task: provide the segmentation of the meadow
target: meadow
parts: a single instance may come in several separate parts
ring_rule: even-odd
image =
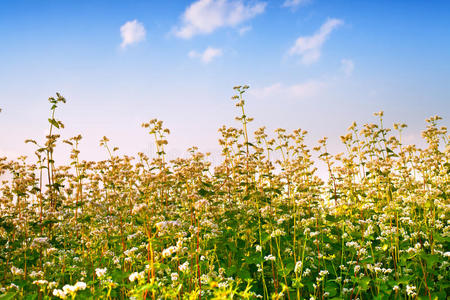
[[[105,150],[105,161],[83,161],[79,159],[81,135],[63,141],[60,136],[65,124],[57,118],[58,109],[64,109],[65,98],[58,94],[50,99],[49,133],[42,143],[32,139],[25,141],[35,147],[35,157],[15,159],[0,158],[0,253],[0,299],[365,299],[446,299],[450,291],[450,266],[449,137],[438,116],[430,117],[422,134],[426,147],[402,144],[402,137],[406,124],[396,124],[391,128],[383,123],[383,112],[376,113],[377,124],[351,125],[341,139],[346,151],[338,154],[328,153],[326,137],[312,149],[304,143],[308,133],[301,129],[290,132],[280,128],[269,134],[263,127],[252,133],[247,130],[252,118],[246,115],[244,97],[248,86],[236,86],[232,99],[237,108],[237,127],[219,127],[222,158],[221,164],[211,165],[206,154],[193,147],[188,150],[189,157],[168,160],[165,150],[170,132],[161,121],[154,119],[141,125],[154,139],[157,151],[153,158],[139,152],[135,157],[118,155],[117,148],[105,136],[99,143]],[[57,146],[70,150],[70,165],[61,165],[52,158]],[[326,181],[318,177],[316,156],[326,165],[329,173]]]

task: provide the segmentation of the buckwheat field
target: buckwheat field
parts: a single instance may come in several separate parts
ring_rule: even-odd
[[[0,161],[0,299],[362,299],[446,299],[450,291],[450,230],[449,213],[450,147],[447,129],[440,125],[440,116],[429,117],[422,134],[426,147],[403,144],[401,136],[406,124],[383,124],[383,112],[375,113],[375,124],[351,125],[341,138],[347,152],[334,154],[328,152],[326,137],[311,148],[305,144],[306,130],[266,132],[264,127],[250,133],[248,125],[252,120],[244,109],[247,86],[236,86],[232,99],[237,108],[236,127],[220,127],[221,164],[211,164],[208,155],[194,147],[189,149],[189,158],[167,159],[165,149],[170,132],[161,121],[154,119],[141,125],[154,139],[157,151],[153,157],[138,152],[134,157],[118,155],[114,142],[105,137],[100,142],[106,157],[101,161],[81,161],[79,147],[82,135],[63,140],[59,137],[65,126],[56,116],[66,101],[60,94],[50,98],[49,135],[25,141],[35,148],[35,156],[13,160],[3,157]],[[70,151],[70,164],[64,165],[53,159],[56,147],[61,151]],[[329,169],[327,179],[317,176],[317,159]]]

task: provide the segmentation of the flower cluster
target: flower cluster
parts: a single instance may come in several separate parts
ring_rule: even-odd
[[[306,143],[308,131],[297,129],[291,132],[280,128],[271,136],[264,127],[250,133],[252,119],[246,114],[244,96],[248,86],[237,86],[234,100],[239,110],[239,128],[222,126],[219,130],[222,159],[212,164],[207,153],[200,153],[196,147],[189,148],[186,156],[169,160],[165,151],[170,132],[161,121],[154,119],[142,125],[154,140],[156,153],[150,156],[140,152],[135,157],[121,155],[106,136],[99,142],[106,152],[106,160],[85,162],[80,156],[81,135],[63,141],[70,150],[70,164],[59,166],[54,155],[61,138],[63,123],[55,118],[55,109],[66,100],[60,95],[50,99],[51,113],[49,133],[42,142],[27,140],[36,147],[35,159],[22,157],[12,160],[0,157],[0,263],[4,271],[0,279],[0,291],[7,298],[51,299],[98,299],[297,299],[397,299],[408,298],[445,299],[450,283],[448,238],[450,230],[450,207],[448,203],[448,184],[450,180],[450,150],[447,129],[439,125],[440,117],[429,118],[423,134],[424,147],[404,144],[406,124],[394,124],[393,129],[385,126],[382,112],[376,114],[377,122],[358,127],[354,122],[342,138],[344,153],[332,154],[325,137],[312,150]],[[318,177],[318,166],[324,166],[329,176]]]

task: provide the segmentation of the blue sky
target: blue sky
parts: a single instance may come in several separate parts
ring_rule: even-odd
[[[290,0],[270,1],[210,0],[188,1],[18,1],[0,1],[0,108],[0,153],[8,156],[31,155],[34,148],[22,142],[29,138],[43,139],[47,127],[48,97],[60,92],[69,100],[56,114],[67,126],[61,133],[64,138],[80,133],[84,136],[81,146],[83,159],[103,159],[106,155],[97,143],[104,134],[126,154],[133,155],[140,151],[152,153],[151,140],[139,124],[153,118],[161,118],[172,131],[168,149],[172,156],[182,155],[189,146],[198,145],[202,151],[218,152],[217,129],[222,125],[239,126],[233,121],[237,111],[230,99],[235,84],[249,84],[251,88],[247,96],[247,111],[255,120],[251,129],[264,125],[270,130],[282,127],[289,129],[302,128],[310,132],[309,144],[313,145],[320,137],[329,136],[332,149],[339,151],[339,138],[354,119],[357,123],[374,122],[373,112],[384,110],[387,122],[403,122],[408,123],[407,138],[410,143],[420,143],[420,131],[425,125],[425,118],[437,114],[444,117],[443,124],[448,126],[450,107],[450,1],[384,1]],[[62,145],[58,153],[62,160],[69,155]]]

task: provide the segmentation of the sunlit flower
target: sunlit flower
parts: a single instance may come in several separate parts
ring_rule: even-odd
[[[264,260],[269,261],[274,261],[276,260],[275,256],[274,256],[271,254],[270,254],[266,256],[265,255]]]
[[[176,272],[172,273],[171,274],[171,280],[173,281],[177,281],[179,277],[178,273],[174,273]]]
[[[294,272],[297,273],[301,271],[303,265],[302,261],[297,261],[295,265]]]
[[[12,266],[11,269],[11,273],[14,275],[19,276],[24,274],[24,273],[23,269],[18,268],[14,266]]]
[[[98,278],[102,278],[106,275],[107,269],[108,268],[96,268],[95,271],[96,275]]]
[[[129,280],[130,282],[134,282],[136,280],[142,280],[145,276],[145,272],[139,272],[141,273],[135,272],[133,272],[133,273],[129,275]]]
[[[52,294],[57,297],[61,298],[62,299],[66,299],[67,297],[67,295],[63,290],[59,289],[55,289]]]
[[[412,285],[411,286],[409,285],[406,286],[406,291],[408,296],[415,297],[417,295],[416,292],[416,287]]]
[[[182,272],[186,272],[189,268],[189,263],[187,260],[186,262],[182,264],[179,266],[179,270]]]

